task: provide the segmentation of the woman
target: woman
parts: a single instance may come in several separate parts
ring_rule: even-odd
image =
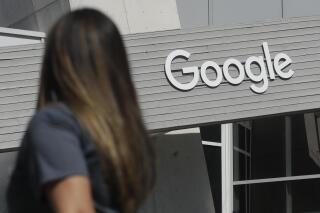
[[[55,24],[48,36],[42,68],[39,93],[36,113],[31,120],[26,131],[7,193],[8,207],[10,213],[29,212],[47,212],[70,213],[110,212],[135,213],[148,194],[154,184],[153,152],[142,120],[129,70],[127,58],[122,39],[116,27],[111,20],[98,11],[90,9],[83,9],[66,14]]]

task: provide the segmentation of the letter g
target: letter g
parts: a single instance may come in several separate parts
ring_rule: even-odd
[[[171,52],[166,59],[165,66],[165,72],[166,76],[169,81],[175,88],[186,91],[189,90],[193,89],[195,87],[199,80],[200,74],[199,76],[199,71],[197,66],[182,68],[182,73],[186,74],[189,73],[193,73],[194,77],[192,81],[188,83],[181,83],[175,79],[175,78],[172,73],[171,66],[173,60],[178,57],[182,57],[188,60],[191,54],[188,52],[184,50],[176,50],[172,52]]]

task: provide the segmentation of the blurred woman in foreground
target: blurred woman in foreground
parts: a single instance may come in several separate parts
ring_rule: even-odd
[[[140,206],[150,191],[154,183],[153,152],[142,120],[129,70],[127,57],[122,39],[117,28],[110,19],[98,11],[91,9],[81,9],[67,14],[60,19],[53,27],[48,36],[42,68],[39,93],[36,112],[30,122],[26,131],[7,193],[8,208],[10,213],[29,212],[56,212],[60,213],[97,212],[109,213],[113,212],[130,213],[137,212]]]

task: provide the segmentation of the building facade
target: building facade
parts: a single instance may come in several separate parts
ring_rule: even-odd
[[[157,155],[157,181],[154,191],[140,211],[144,213],[208,212],[225,213],[237,212],[246,213],[311,213],[320,212],[320,144],[319,140],[320,76],[320,2],[313,0],[300,1],[296,0],[247,0],[243,1],[227,0],[167,0],[163,1],[131,0],[120,1],[72,0],[67,8],[75,9],[86,6],[97,7],[110,15],[120,27],[128,52],[134,81],[145,122],[152,137]],[[44,45],[41,41],[33,44],[0,48],[0,173],[0,212],[6,212],[4,205],[4,191],[25,126],[34,111],[41,60]],[[26,24],[21,29],[35,29]],[[47,30],[50,26],[49,21],[42,30]],[[65,7],[58,12],[53,14],[63,14]],[[36,1],[29,1],[34,5]]]

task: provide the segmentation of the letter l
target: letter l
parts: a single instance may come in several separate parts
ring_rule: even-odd
[[[268,69],[269,75],[271,80],[274,80],[275,78],[275,73],[274,71],[272,62],[270,53],[269,49],[268,44],[267,42],[263,42],[263,48],[264,56],[265,56]]]

